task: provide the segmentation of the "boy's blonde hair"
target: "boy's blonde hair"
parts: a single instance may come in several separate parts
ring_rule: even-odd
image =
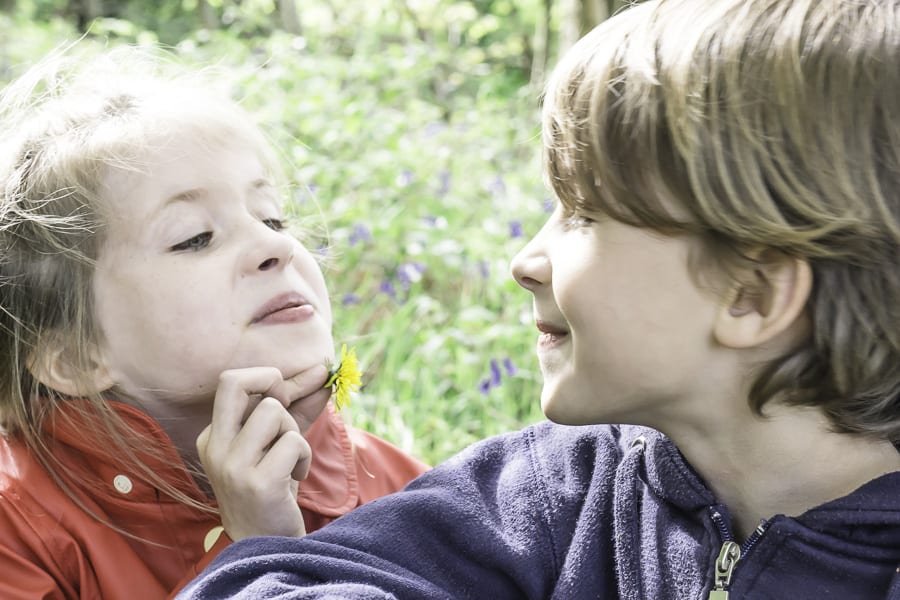
[[[197,71],[188,73],[161,51],[126,47],[88,56],[74,48],[50,56],[5,88],[0,96],[0,286],[0,423],[8,436],[19,436],[76,502],[75,483],[54,458],[44,431],[48,417],[71,418],[73,414],[100,446],[106,446],[149,483],[173,498],[209,511],[147,467],[140,457],[158,453],[153,440],[143,439],[117,416],[107,403],[111,396],[102,392],[78,402],[40,384],[32,374],[35,361],[51,349],[60,349],[71,373],[89,373],[92,368],[92,349],[102,342],[96,323],[92,284],[95,262],[103,246],[107,207],[105,183],[113,170],[142,171],[144,160],[171,137],[188,135],[207,144],[243,143],[258,150],[261,158],[277,176],[277,157],[253,121],[208,78]],[[65,402],[71,410],[54,411]]]
[[[768,248],[809,261],[814,274],[814,288],[807,307],[813,330],[802,346],[760,369],[751,391],[750,402],[756,411],[776,396],[791,404],[821,407],[838,431],[863,433],[900,442],[900,50],[900,3],[894,0],[658,0],[637,5],[599,26],[574,47],[553,73],[544,101],[545,174],[566,210],[604,214],[621,222],[673,234],[698,234],[708,255],[723,268],[747,262],[747,250]]]

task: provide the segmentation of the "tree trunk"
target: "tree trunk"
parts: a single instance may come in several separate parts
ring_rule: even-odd
[[[197,4],[201,22],[204,28],[212,30],[214,29],[218,29],[220,25],[220,21],[216,13],[215,9],[211,6],[207,0],[198,0],[198,6]]]
[[[559,12],[559,37],[558,56],[561,57],[569,50],[580,37],[581,25],[581,0],[559,0],[558,6]]]
[[[582,20],[581,24],[582,28],[581,35],[585,34],[598,24],[607,19],[610,15],[614,5],[616,4],[615,0],[582,0],[582,12],[581,16]]]
[[[597,25],[627,5],[631,4],[632,0],[560,0],[560,33],[559,48],[560,56],[564,53],[579,39]]]
[[[302,27],[297,6],[295,0],[279,0],[279,10],[281,17],[281,21],[282,27],[286,32],[297,35],[302,34]]]
[[[530,84],[534,87],[539,88],[543,87],[545,76],[549,61],[550,35],[550,15],[552,7],[552,0],[543,0],[540,7],[535,29],[533,44],[533,54],[530,77]]]
[[[622,9],[630,4],[631,4],[631,0],[608,0],[608,13],[610,16],[615,14]]]
[[[80,31],[86,32],[93,20],[99,17],[103,16],[103,9],[102,0],[75,0],[74,5],[74,12],[76,16],[77,26]]]

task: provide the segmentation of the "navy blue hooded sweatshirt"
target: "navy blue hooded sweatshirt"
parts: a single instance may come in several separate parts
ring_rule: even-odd
[[[746,540],[732,540],[727,507],[721,506],[671,442],[655,430],[626,426],[569,427],[544,423],[522,431],[484,440],[417,479],[402,492],[369,503],[305,538],[250,538],[231,545],[178,597],[184,599],[262,598],[377,599],[624,599],[628,600],[773,599],[859,600],[900,599],[900,471],[879,477],[844,497],[814,508],[796,518],[774,514]]]

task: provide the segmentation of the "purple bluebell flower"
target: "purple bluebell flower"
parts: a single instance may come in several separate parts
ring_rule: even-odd
[[[396,290],[394,286],[392,281],[388,279],[384,279],[381,283],[379,288],[380,292],[387,294],[390,298],[396,298]]]
[[[501,381],[501,372],[498,363],[496,359],[490,359],[490,367],[491,375],[490,379],[491,385],[495,387],[500,385]]]
[[[361,301],[360,297],[352,293],[348,293],[343,296],[342,301],[342,305],[347,306],[359,304]]]
[[[408,290],[412,283],[419,281],[425,269],[424,263],[416,262],[407,262],[402,264],[398,267],[397,274],[397,278],[401,285],[406,290]]]
[[[490,277],[491,271],[490,267],[490,263],[487,259],[482,259],[479,263],[479,270],[480,274],[483,279],[487,279]]]
[[[361,242],[366,242],[372,239],[371,233],[368,227],[364,224],[360,223],[355,223],[353,229],[348,239],[348,243],[352,247]]]
[[[517,220],[513,220],[509,222],[510,237],[514,239],[517,238],[523,237],[524,233],[523,230],[523,226],[521,222]]]
[[[552,213],[555,209],[555,203],[549,197],[545,197],[543,201],[543,211],[546,213]]]
[[[443,169],[438,173],[439,185],[437,192],[438,196],[444,196],[449,192],[452,178],[450,171],[446,169]]]
[[[491,381],[488,379],[483,379],[479,384],[478,388],[482,395],[487,395],[487,394],[491,388]]]
[[[513,376],[517,373],[517,369],[509,356],[503,359],[503,364],[505,369],[508,376]]]
[[[405,169],[396,177],[396,183],[401,187],[405,187],[409,185],[413,181],[414,177],[413,173],[409,169]]]
[[[446,218],[442,216],[427,215],[422,217],[421,216],[421,220],[428,225],[437,229],[445,229],[447,226],[447,222]]]
[[[440,121],[432,122],[425,126],[424,131],[424,135],[429,138],[435,136],[444,130],[446,127],[445,123]]]
[[[318,191],[318,187],[315,183],[310,183],[297,188],[294,193],[294,199],[297,203],[302,204],[309,200],[315,200],[317,189]]]
[[[488,190],[496,197],[501,197],[505,195],[506,191],[506,185],[501,175],[497,174],[488,186]]]

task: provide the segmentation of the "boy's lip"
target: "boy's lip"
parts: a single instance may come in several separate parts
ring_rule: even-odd
[[[553,324],[539,319],[536,319],[535,323],[538,330],[543,333],[547,334],[551,334],[557,336],[566,335],[568,331]]]
[[[277,296],[265,303],[254,315],[251,321],[251,324],[261,321],[267,317],[283,310],[293,308],[310,305],[310,303],[302,294],[292,291]]]

